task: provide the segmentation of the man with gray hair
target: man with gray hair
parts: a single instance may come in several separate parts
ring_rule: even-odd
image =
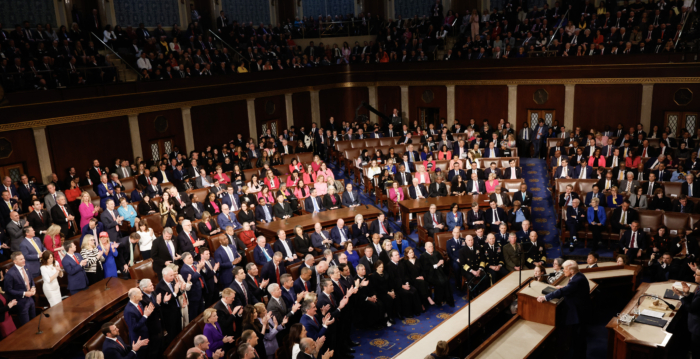
[[[153,260],[153,268],[161,281],[163,270],[168,264],[175,263],[179,263],[181,257],[179,254],[177,243],[172,240],[173,232],[171,228],[167,227],[163,229],[162,235],[153,241],[151,252],[151,257]]]
[[[286,268],[283,262],[284,254],[280,252],[275,252],[273,256],[272,260],[264,264],[261,271],[261,277],[265,280],[269,280],[270,283],[274,283],[281,284],[280,275],[287,273]]]
[[[156,286],[155,294],[161,296],[160,309],[162,316],[162,325],[163,331],[168,334],[164,338],[162,347],[167,347],[172,340],[179,334],[182,329],[181,307],[180,298],[185,291],[186,285],[185,281],[180,281],[177,275],[173,269],[169,267],[165,267],[160,274],[162,278]]]
[[[151,316],[155,308],[152,303],[144,307],[140,303],[142,299],[142,291],[138,288],[131,288],[128,292],[129,301],[124,310],[124,317],[129,333],[129,338],[139,338],[136,340],[149,339],[149,331],[147,325],[148,318]],[[137,352],[138,358],[147,358],[147,351],[151,351],[148,344],[145,351],[144,349],[140,355]]]
[[[207,243],[205,241],[198,238],[197,233],[193,230],[192,225],[190,220],[184,220],[182,223],[182,232],[179,233],[177,238],[179,250],[181,254],[188,252],[194,257],[195,261],[199,261],[200,257],[200,253],[201,247]]]
[[[538,302],[543,302],[555,299],[567,298],[563,301],[565,316],[566,334],[562,348],[569,348],[567,357],[572,358],[586,358],[586,329],[591,310],[590,288],[588,280],[583,274],[579,272],[578,264],[572,260],[566,260],[563,265],[564,275],[570,279],[566,286],[558,286],[556,291],[537,298]]]
[[[154,308],[152,315],[148,317],[146,324],[148,331],[148,336],[149,342],[147,348],[147,357],[157,357],[160,353],[163,336],[161,304],[165,298],[165,301],[170,301],[172,297],[171,293],[161,294],[163,293],[156,294],[154,285],[150,279],[146,278],[141,280],[139,283],[139,287],[142,293],[142,298],[140,302],[141,307],[145,308],[152,304]]]

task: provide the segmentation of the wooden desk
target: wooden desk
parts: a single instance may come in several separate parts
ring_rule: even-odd
[[[292,217],[286,220],[276,220],[269,223],[261,224],[256,225],[258,229],[268,240],[268,244],[270,239],[276,239],[278,230],[284,230],[288,237],[293,234],[294,228],[298,225],[302,226],[305,232],[313,230],[316,223],[320,223],[324,227],[336,225],[338,219],[343,219],[348,226],[353,225],[356,214],[362,214],[365,222],[375,219],[383,212],[373,206],[359,205],[361,206],[350,208],[341,208],[334,210],[320,212],[316,214],[309,214]]]
[[[42,355],[51,355],[63,345],[70,341],[74,335],[79,334],[81,329],[96,318],[108,311],[121,301],[126,300],[128,290],[137,286],[136,280],[127,280],[112,278],[109,283],[109,290],[104,291],[107,278],[91,286],[86,290],[69,297],[57,305],[45,311],[51,317],[42,319],[41,327],[43,334],[36,334],[39,319],[38,310],[36,317],[0,342],[0,357],[11,358],[35,358]]]
[[[409,199],[398,202],[399,207],[401,211],[402,228],[405,233],[410,233],[410,226],[409,213],[415,213],[428,212],[430,205],[435,204],[438,210],[441,211],[449,210],[453,203],[457,203],[460,209],[471,209],[473,203],[478,202],[480,207],[488,208],[490,199],[489,195],[466,195],[464,196],[453,196],[439,197],[420,199]],[[513,194],[510,193],[511,199]]]
[[[667,354],[667,346],[673,335],[665,330],[676,320],[676,314],[680,306],[680,301],[667,299],[669,303],[676,306],[676,311],[664,317],[669,322],[663,328],[637,323],[627,326],[618,324],[618,318],[612,318],[606,326],[608,330],[608,359],[619,358],[633,358],[637,359],[658,358],[665,358]],[[636,294],[621,313],[629,315],[635,308],[640,297],[644,294],[655,294],[662,298],[666,289],[670,289],[675,280],[661,283],[645,283],[641,284]],[[697,288],[697,284],[691,284],[691,292]],[[647,297],[642,300],[642,304],[653,298]]]

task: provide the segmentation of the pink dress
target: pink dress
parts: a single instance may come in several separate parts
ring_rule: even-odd
[[[493,185],[490,185],[490,181],[489,180],[485,181],[485,186],[487,193],[491,193],[495,192],[495,188],[500,186],[500,184],[498,180],[496,179],[497,180],[493,180]]]
[[[82,202],[79,206],[79,211],[81,216],[80,223],[80,227],[81,229],[86,225],[89,223],[90,219],[97,216],[97,215],[94,211],[94,206],[92,203],[84,204]]]
[[[321,175],[323,175],[326,180],[330,177],[331,178],[335,179],[334,176],[333,172],[329,169],[324,170],[326,171],[319,170],[317,173],[317,177]]]

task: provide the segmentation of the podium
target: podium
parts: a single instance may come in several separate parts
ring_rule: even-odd
[[[518,293],[518,314],[522,319],[542,324],[555,326],[556,314],[556,310],[558,305],[561,301],[557,299],[550,301],[541,303],[537,302],[537,297],[542,296],[542,290],[548,287],[551,287],[551,285],[541,282],[531,280],[528,286],[524,286]]]

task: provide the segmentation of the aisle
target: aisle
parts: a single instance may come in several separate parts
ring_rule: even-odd
[[[558,216],[555,212],[554,203],[548,178],[546,163],[544,160],[528,158],[520,158],[520,162],[522,169],[522,174],[530,192],[534,195],[531,208],[531,213],[533,229],[537,231],[540,238],[544,238],[547,250],[548,266],[551,265],[551,260],[561,256],[560,236],[560,232],[556,225]]]

